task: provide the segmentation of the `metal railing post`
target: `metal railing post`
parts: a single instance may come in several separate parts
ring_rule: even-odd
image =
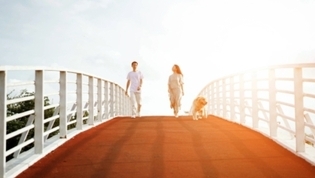
[[[295,117],[295,122],[296,142],[296,151],[299,152],[304,152],[305,150],[305,133],[304,129],[305,125],[304,118],[304,112],[303,93],[303,86],[302,69],[300,68],[294,68],[294,95]]]
[[[226,118],[227,115],[226,110],[226,79],[224,79],[226,78],[222,79],[222,86],[221,84],[222,90],[222,106],[223,114],[223,118]]]
[[[269,69],[269,118],[270,136],[272,137],[276,137],[277,135],[277,123],[276,102],[276,91],[275,80],[276,82],[275,75],[275,69]]]
[[[210,93],[209,84],[206,88],[206,95],[207,101],[208,103],[206,107],[207,109],[206,108],[207,114],[206,112],[207,116],[208,117],[210,110],[211,106],[210,108],[212,102],[210,96],[211,98]]]
[[[99,122],[103,121],[102,120],[102,112],[103,114],[102,105],[102,80],[100,79],[96,79],[98,80],[97,89],[98,87],[97,95],[98,99],[97,97],[97,107],[98,111],[97,116]]]
[[[77,130],[82,130],[83,128],[83,105],[82,86],[82,74],[78,73],[76,77],[76,106],[77,104],[76,120],[77,120],[76,127]]]
[[[252,124],[253,128],[257,128],[258,126],[258,107],[257,90],[257,85],[256,76],[256,72],[252,72],[252,114],[251,112],[252,116],[252,120],[253,120]]]
[[[128,97],[128,115],[131,116],[132,114],[132,105],[130,97]]]
[[[127,101],[127,96],[126,98],[123,88],[122,90],[121,93],[122,91],[123,105],[123,116],[126,116],[127,115],[127,111],[128,107],[127,109],[127,103],[126,105]]]
[[[110,117],[114,117],[114,85],[111,81],[110,86]]]
[[[221,106],[220,101],[220,96],[219,85],[219,81],[218,80],[215,82],[216,86],[216,115],[220,116],[220,111],[221,107],[220,104]]]
[[[115,107],[114,112],[115,114],[113,115],[117,116],[119,113],[118,114],[119,110],[119,95],[118,97],[119,93],[118,90],[118,86],[116,83],[114,86],[115,92],[114,97],[115,95],[114,99],[115,97]]]
[[[127,102],[128,104],[128,99],[126,95],[125,94],[125,90],[121,91],[123,92],[124,102],[124,116],[127,116],[128,114],[128,107]]]
[[[234,94],[234,76],[230,77],[230,119],[233,121],[235,121],[235,108],[234,101],[235,103]]]
[[[123,99],[124,97],[123,96],[123,92],[122,88],[119,87],[119,95],[120,105],[119,103],[120,107],[120,114],[118,115],[123,116],[124,115],[123,112],[124,108],[124,104],[122,103],[124,103]]]
[[[35,154],[39,154],[43,153],[44,145],[44,71],[42,70],[36,70],[35,73],[35,121],[34,136],[34,140]]]
[[[6,71],[0,71],[0,114],[0,123],[0,132],[1,130],[0,137],[0,144],[1,142],[0,151],[0,156],[1,160],[0,167],[0,176],[3,177],[4,177],[6,170],[6,130],[7,126],[6,122],[7,114],[7,91],[7,76]]]
[[[89,85],[88,83],[89,87],[89,111],[88,124],[90,125],[94,125],[94,78],[93,76],[89,76]]]
[[[60,119],[59,127],[60,131],[60,138],[66,138],[67,136],[67,100],[67,72],[65,71],[60,71],[60,80],[59,78],[60,86],[59,94],[60,100],[60,111],[59,115]]]
[[[104,101],[104,106],[105,112],[104,110],[105,115],[105,119],[108,119],[109,114],[108,111],[109,111],[108,108],[108,94],[109,96],[108,89],[108,81],[103,81],[105,82],[104,85],[104,90],[105,88],[104,93],[104,97],[105,103]]]
[[[216,112],[216,103],[215,94],[214,83],[213,82],[209,85],[211,85],[211,100],[212,98],[211,102],[212,100],[211,107],[211,111],[214,115]]]
[[[244,74],[240,74],[239,77],[239,105],[240,123],[243,124],[245,123],[245,105],[244,90]]]

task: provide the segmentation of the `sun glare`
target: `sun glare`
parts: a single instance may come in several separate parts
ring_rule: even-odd
[[[167,32],[164,44],[163,52],[185,64],[184,65],[190,68],[192,73],[196,73],[203,71],[212,67],[214,72],[218,68],[222,74],[228,74],[250,68],[277,64],[282,63],[287,63],[295,58],[301,49],[306,47],[309,43],[307,36],[303,33],[308,25],[306,21],[300,20],[304,18],[297,10],[293,10],[276,2],[271,8],[268,4],[272,3],[271,1],[265,3],[253,2],[249,8],[240,2],[235,2],[227,4],[216,2],[199,1],[199,3],[186,2],[180,3],[173,7],[165,17],[163,23]],[[269,9],[268,13],[264,13],[264,9]]]
[[[141,52],[144,58],[155,58],[157,62],[153,66],[162,68],[169,72],[164,72],[159,75],[166,79],[171,70],[172,64],[180,64],[185,75],[185,80],[191,94],[187,93],[186,97],[189,105],[191,100],[209,81],[246,70],[258,67],[263,67],[271,65],[289,63],[295,61],[300,52],[306,49],[314,49],[313,41],[314,37],[310,36],[311,33],[307,30],[310,26],[300,9],[295,9],[293,5],[289,3],[284,5],[280,2],[268,1],[260,2],[256,1],[246,5],[249,1],[219,1],[207,1],[201,0],[193,2],[183,2],[175,4],[165,15],[162,23],[165,33],[146,39]]]

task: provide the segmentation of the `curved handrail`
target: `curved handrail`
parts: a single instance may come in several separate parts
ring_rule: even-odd
[[[7,65],[3,66],[0,66],[0,71],[27,71],[25,70],[34,71],[38,70],[51,71],[64,71],[70,73],[79,73],[86,76],[93,76],[95,78],[103,79],[103,77],[95,75],[94,74],[80,71],[66,68],[59,67],[55,67],[39,66],[12,66]],[[110,80],[107,79],[105,80],[111,83],[118,84]]]
[[[248,70],[217,79],[210,82],[199,92],[197,96],[204,96],[209,101],[206,107],[207,113],[218,116],[229,121],[238,123],[265,135],[309,162],[315,165],[315,109],[314,105],[315,95],[315,63],[305,63],[301,64],[291,64],[267,66]],[[192,110],[191,106],[190,115]]]
[[[1,127],[0,140],[1,144],[0,151],[0,177],[14,177],[51,151],[72,137],[84,131],[113,118],[119,116],[126,116],[131,114],[131,102],[129,97],[125,95],[125,90],[116,83],[91,74],[85,73],[78,71],[59,68],[36,66],[0,66],[0,129]],[[28,94],[17,97],[10,97],[10,89],[22,88],[29,88]],[[11,109],[27,102],[33,102],[32,108],[22,108],[23,111],[16,113]],[[24,77],[20,75],[26,71],[31,73],[35,77],[25,80],[16,79]],[[8,130],[8,127],[16,123],[23,123],[23,125],[19,124],[19,128],[12,130]],[[18,142],[12,142],[12,138],[18,140]],[[14,76],[14,72],[20,74]],[[45,79],[48,75],[50,79]],[[16,82],[11,82],[13,78]]]

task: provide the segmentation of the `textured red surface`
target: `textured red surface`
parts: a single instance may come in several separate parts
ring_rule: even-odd
[[[177,118],[164,116],[152,116],[133,119],[129,118],[116,118],[78,135],[73,138],[20,174],[18,178],[53,177],[63,178],[108,177],[155,177],[187,177],[196,178],[201,177],[262,178],[280,177],[291,178],[315,178],[315,167],[264,136],[249,129],[241,126],[212,116],[202,120],[193,121],[191,117],[186,116]]]

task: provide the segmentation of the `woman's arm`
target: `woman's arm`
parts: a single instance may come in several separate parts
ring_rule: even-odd
[[[171,84],[170,86],[171,79],[170,81],[171,76],[169,76],[168,83],[168,93],[172,92],[171,91]]]
[[[183,76],[181,74],[180,77],[180,86],[182,91],[182,95],[184,95],[184,89],[183,84],[184,84],[183,80]]]

